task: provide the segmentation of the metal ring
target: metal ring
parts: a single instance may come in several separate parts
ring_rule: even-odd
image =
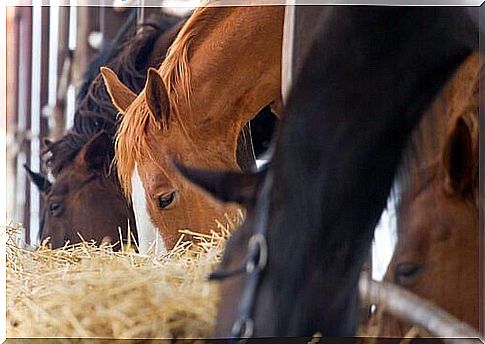
[[[258,252],[258,259],[256,262],[253,258],[255,257],[250,257],[246,264],[246,273],[252,273],[257,266],[261,271],[266,267],[268,256],[267,242],[265,236],[260,233],[253,235],[250,239],[248,245],[248,253]]]
[[[236,338],[248,338],[252,337],[254,328],[254,324],[251,318],[239,318],[234,324],[231,331],[231,335]]]

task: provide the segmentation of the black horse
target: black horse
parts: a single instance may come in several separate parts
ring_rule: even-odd
[[[478,30],[463,9],[455,8],[348,7],[333,7],[321,13],[310,45],[304,49],[296,80],[291,90],[275,145],[274,157],[267,170],[256,174],[241,174],[205,171],[179,166],[182,173],[223,201],[239,202],[247,206],[248,213],[244,224],[229,240],[220,269],[212,278],[223,279],[216,335],[224,337],[271,336],[311,336],[319,331],[323,336],[355,336],[358,320],[358,279],[369,250],[375,227],[384,207],[409,137],[427,107],[463,60],[478,47]],[[311,32],[307,21],[297,21],[295,32]]]

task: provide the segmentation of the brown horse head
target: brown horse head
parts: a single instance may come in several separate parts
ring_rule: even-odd
[[[116,75],[108,69],[103,69],[102,73],[113,102],[123,116],[117,134],[115,157],[120,181],[125,192],[132,200],[139,232],[141,251],[147,250],[151,241],[160,233],[166,248],[171,248],[176,243],[180,229],[189,228],[195,231],[206,233],[215,227],[215,219],[235,210],[235,206],[223,206],[181,177],[170,162],[171,157],[190,166],[214,169],[239,170],[236,160],[237,138],[243,126],[264,107],[280,97],[280,69],[283,8],[270,6],[245,8],[199,8],[181,30],[159,70],[149,69],[145,88],[138,96],[119,81]]]
[[[452,121],[440,161],[420,171],[408,190],[403,195],[399,209],[398,226],[398,242],[392,259],[384,279],[397,284],[422,297],[430,300],[451,314],[477,328],[479,324],[479,255],[478,170],[478,109],[476,103]],[[404,336],[409,329],[408,325],[391,318],[383,318],[381,336]]]
[[[206,234],[215,228],[217,218],[223,219],[225,214],[234,212],[236,207],[226,207],[213,200],[200,190],[184,180],[172,165],[170,158],[174,158],[192,166],[215,167],[238,170],[235,153],[236,149],[237,130],[216,134],[220,139],[209,138],[205,132],[193,138],[198,129],[189,122],[171,121],[168,128],[168,116],[169,112],[167,94],[163,82],[155,69],[149,69],[145,91],[137,98],[121,85],[115,91],[108,87],[113,96],[114,103],[124,115],[118,135],[116,161],[125,192],[132,197],[133,208],[136,215],[140,241],[140,250],[148,250],[150,243],[143,238],[155,239],[159,230],[166,249],[172,248],[180,235],[178,231],[186,228]],[[106,80],[112,77],[116,84],[118,79],[107,70],[102,70]],[[204,147],[200,148],[195,142],[204,142]],[[125,171],[129,173],[131,178],[127,180]],[[150,232],[145,236],[147,228]]]
[[[115,178],[109,175],[107,169],[109,162],[108,152],[113,143],[107,134],[102,131],[92,138],[78,153],[71,164],[66,165],[57,175],[55,183],[51,184],[43,175],[27,170],[31,181],[36,184],[44,198],[45,206],[40,235],[41,242],[50,237],[50,242],[53,248],[58,248],[64,246],[66,242],[73,244],[81,242],[94,240],[96,243],[107,242],[115,243],[120,241],[120,232],[124,242],[128,239],[128,223],[132,232],[136,236],[136,230],[133,212],[125,201]],[[119,242],[114,249],[120,249]]]

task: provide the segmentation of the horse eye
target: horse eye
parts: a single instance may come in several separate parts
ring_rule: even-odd
[[[394,281],[396,284],[403,285],[411,283],[417,275],[421,272],[422,268],[423,267],[419,265],[414,263],[401,263],[396,266],[394,276]]]
[[[60,202],[53,202],[49,204],[49,212],[50,212],[52,216],[57,216],[61,214],[62,210],[62,206]]]
[[[175,191],[170,192],[170,193],[158,196],[158,207],[161,209],[166,209],[170,207],[174,201],[176,196],[176,191]]]

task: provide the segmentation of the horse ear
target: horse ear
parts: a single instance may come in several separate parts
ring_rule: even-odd
[[[47,138],[43,138],[42,141],[44,146],[48,149],[50,149],[51,145],[52,147],[53,141]]]
[[[185,166],[178,162],[174,161],[174,165],[183,176],[209,193],[215,198],[223,202],[232,202],[247,206],[253,203],[262,180],[266,171],[254,173],[243,173],[228,171],[216,171],[204,170]]]
[[[31,182],[35,184],[41,193],[47,193],[51,186],[51,184],[47,179],[47,178],[40,173],[33,172],[27,164],[22,165],[26,171]]]
[[[121,113],[125,113],[128,106],[132,104],[135,99],[136,99],[137,95],[120,81],[116,74],[110,69],[106,67],[101,67],[100,71],[105,83],[106,88],[111,98],[112,102],[117,109]]]
[[[90,170],[100,171],[105,167],[107,162],[109,159],[109,151],[111,147],[112,143],[110,137],[105,131],[102,131],[97,134],[87,143],[83,147],[80,152],[78,156],[78,162],[86,166]]]
[[[157,122],[164,126],[166,125],[169,112],[169,101],[167,91],[163,81],[160,75],[156,69],[151,66],[148,70],[148,74],[145,89],[145,95],[147,106]]]
[[[464,118],[460,116],[457,120],[447,139],[443,153],[443,165],[445,172],[446,180],[445,187],[448,192],[455,193],[463,195],[473,190],[476,177],[475,168],[477,166],[478,158],[475,153],[473,134],[473,129],[467,123]]]

